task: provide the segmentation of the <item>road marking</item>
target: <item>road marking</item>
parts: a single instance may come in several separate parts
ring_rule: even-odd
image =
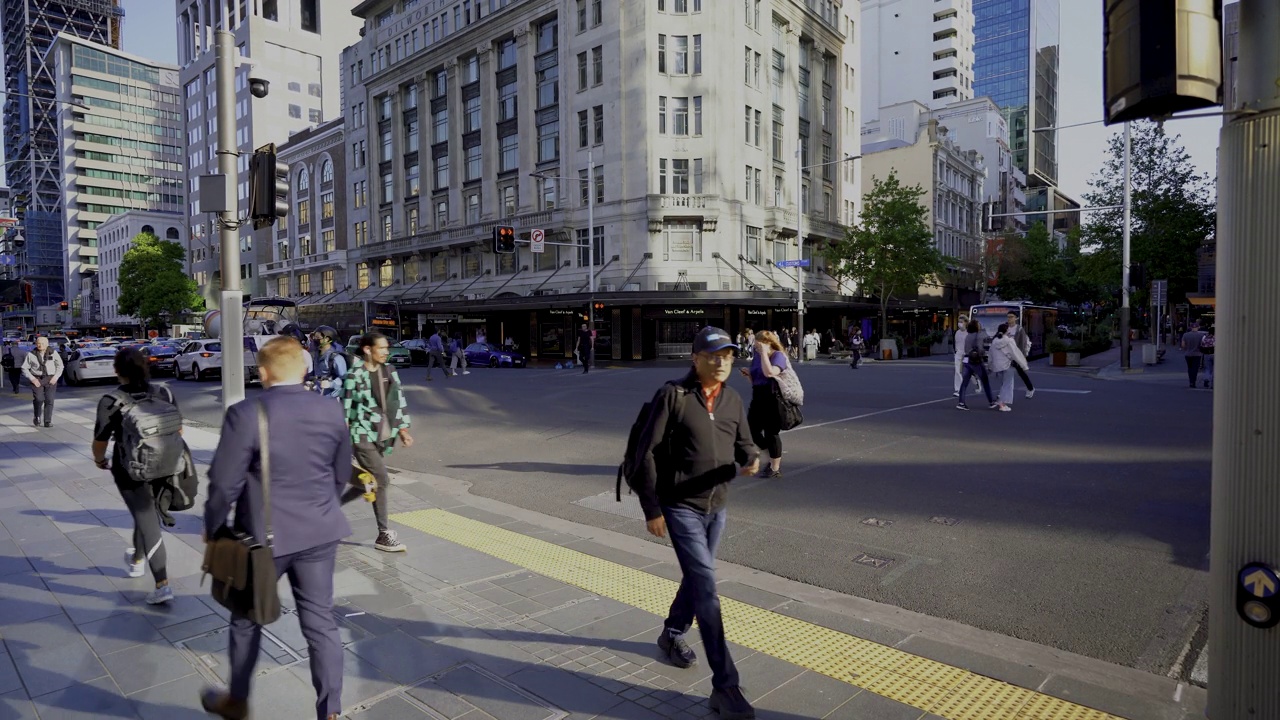
[[[785,433],[791,433],[862,419],[902,410],[915,408],[943,402],[954,401],[953,397],[938,399],[939,400],[928,401],[885,409],[850,417],[820,423],[808,424],[786,431],[782,431]]]
[[[1060,389],[1039,388],[1035,389],[1037,393],[1047,393],[1070,394],[1080,395],[1089,394],[1093,391],[1089,390],[1080,390]]]
[[[720,598],[728,640],[782,660],[950,720],[986,720],[994,717],[1015,720],[1120,720],[1114,716],[883,645],[728,598]],[[674,581],[515,532],[436,509],[394,514],[392,519],[414,529],[506,561],[541,575],[664,617],[679,586]]]

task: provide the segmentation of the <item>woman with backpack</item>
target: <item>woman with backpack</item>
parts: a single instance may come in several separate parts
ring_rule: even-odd
[[[148,604],[160,604],[170,602],[174,596],[168,582],[166,558],[160,514],[151,482],[135,478],[129,464],[130,448],[126,447],[127,423],[125,416],[131,406],[145,400],[171,404],[176,412],[176,401],[169,387],[150,384],[148,358],[135,348],[123,348],[115,355],[114,368],[120,382],[119,388],[106,394],[98,404],[92,449],[95,464],[101,469],[109,469],[134,522],[133,546],[126,551],[126,564],[129,578],[141,577],[149,564],[155,583],[155,590],[144,598]],[[108,443],[114,440],[110,462],[106,455]]]
[[[749,369],[743,368],[739,371],[752,382],[752,395],[748,413],[748,422],[755,444],[762,449],[768,451],[770,459],[769,464],[759,475],[763,478],[781,478],[782,441],[780,435],[783,423],[773,389],[773,379],[789,366],[787,354],[778,335],[768,330],[755,334],[757,343]]]

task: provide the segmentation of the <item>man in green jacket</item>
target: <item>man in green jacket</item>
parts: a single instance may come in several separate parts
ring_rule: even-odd
[[[374,547],[385,552],[404,552],[406,548],[388,526],[389,489],[390,481],[383,457],[390,455],[397,439],[410,448],[414,441],[408,430],[411,422],[398,373],[386,363],[389,355],[389,339],[376,331],[361,336],[359,343],[360,356],[356,358],[344,381],[343,404],[352,439],[354,459],[362,467],[373,474],[377,481],[377,490],[373,505],[379,531]],[[349,493],[362,494],[363,488],[354,488]]]

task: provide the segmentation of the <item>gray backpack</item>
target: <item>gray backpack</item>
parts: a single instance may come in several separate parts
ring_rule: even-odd
[[[177,475],[184,469],[184,445],[180,432],[183,420],[181,413],[173,400],[173,395],[167,387],[159,386],[146,393],[129,394],[119,389],[110,394],[123,406],[121,411],[122,431],[119,441],[126,461],[125,469],[131,478],[139,482],[149,482]]]

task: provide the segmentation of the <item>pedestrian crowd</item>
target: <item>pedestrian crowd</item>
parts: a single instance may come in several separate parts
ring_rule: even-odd
[[[1030,338],[1019,322],[1018,313],[1009,311],[1006,323],[999,325],[994,337],[989,337],[977,321],[961,315],[960,324],[955,335],[955,388],[953,395],[958,398],[957,409],[969,410],[967,398],[970,381],[976,382],[978,391],[984,393],[990,409],[1006,412],[1012,411],[1016,378],[1020,378],[1025,389],[1024,398],[1034,398],[1035,389],[1028,372],[1027,354],[1031,349]]]

